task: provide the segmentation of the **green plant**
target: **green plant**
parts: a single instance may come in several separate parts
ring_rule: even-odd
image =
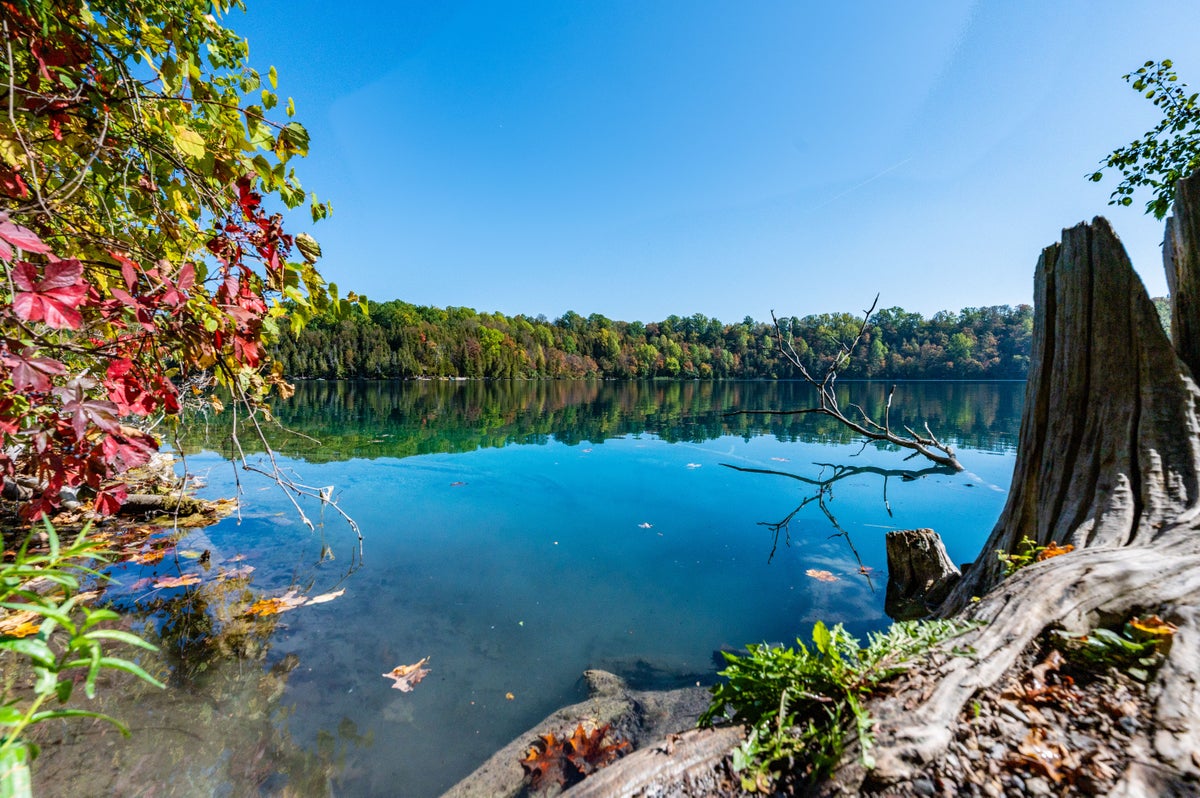
[[[1026,536],[1021,539],[1013,553],[1008,553],[1001,549],[997,549],[997,555],[1004,568],[1004,576],[1007,577],[1035,561],[1040,553],[1046,548],[1038,545],[1036,541]]]
[[[1108,168],[1120,171],[1123,180],[1111,193],[1109,204],[1128,206],[1132,204],[1132,194],[1137,187],[1148,187],[1154,192],[1146,204],[1146,211],[1161,220],[1173,205],[1176,182],[1200,168],[1200,106],[1197,93],[1188,94],[1186,84],[1180,83],[1170,60],[1148,61],[1140,68],[1122,77],[1136,91],[1141,93],[1163,112],[1163,117],[1156,126],[1129,144],[1116,150],[1101,162],[1101,170]],[[1096,171],[1088,177],[1093,181],[1101,181],[1104,171]]]
[[[733,769],[741,775],[742,787],[748,791],[769,792],[784,773],[794,771],[815,778],[828,773],[841,757],[849,740],[857,738],[863,763],[871,768],[872,720],[863,703],[881,683],[907,671],[916,661],[940,644],[978,625],[961,621],[897,622],[887,632],[870,634],[865,649],[840,624],[830,629],[822,621],[814,625],[812,650],[797,639],[798,648],[749,645],[747,657],[725,653],[729,665],[720,673],[726,680],[712,688],[713,699],[698,723],[705,727],[728,717],[749,727],[748,737],[732,752]]]
[[[86,525],[69,546],[63,546],[54,527],[44,520],[47,548],[45,553],[31,553],[32,534],[19,549],[12,561],[0,566],[0,607],[26,620],[0,637],[0,659],[20,677],[33,676],[32,693],[16,691],[8,684],[0,710],[0,796],[30,796],[29,762],[37,753],[37,747],[23,736],[31,725],[57,718],[89,717],[109,721],[127,736],[128,730],[119,720],[100,713],[72,708],[43,708],[51,700],[62,706],[71,698],[77,675],[82,675],[85,695],[94,698],[97,678],[102,670],[121,670],[158,687],[164,686],[134,662],[105,654],[104,646],[110,643],[123,643],[154,651],[155,647],[127,631],[100,628],[100,624],[120,618],[114,611],[83,606],[80,577],[105,578],[90,565],[105,558],[99,543],[89,539]]]
[[[1051,633],[1054,645],[1072,662],[1083,667],[1114,667],[1124,671],[1133,678],[1143,682],[1149,681],[1150,673],[1165,660],[1164,647],[1161,637],[1149,636],[1140,632],[1146,627],[1135,617],[1130,623],[1126,623],[1120,632],[1101,627],[1092,630],[1080,637],[1058,629]]]

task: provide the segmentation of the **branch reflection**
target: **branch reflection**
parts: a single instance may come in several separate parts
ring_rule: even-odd
[[[790,547],[790,524],[803,509],[815,502],[835,531],[829,538],[842,537],[858,565],[858,572],[865,577],[871,590],[875,590],[869,569],[864,565],[849,533],[837,520],[828,504],[834,500],[833,486],[843,479],[863,475],[876,475],[882,477],[882,500],[889,517],[893,516],[888,497],[888,482],[893,478],[909,481],[932,475],[956,475],[956,470],[949,466],[935,465],[918,470],[906,469],[889,469],[870,466],[854,466],[820,462],[812,464],[820,469],[815,479],[788,472],[772,469],[751,468],[725,463],[719,464],[735,471],[786,477],[797,481],[816,489],[779,521],[759,521],[758,525],[766,527],[772,531],[772,544],[767,562],[773,561],[782,531],[785,545]]]

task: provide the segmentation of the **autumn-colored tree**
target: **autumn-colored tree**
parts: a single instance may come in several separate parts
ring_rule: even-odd
[[[309,138],[288,98],[281,106],[274,67],[264,77],[249,66],[247,43],[221,23],[241,0],[11,0],[0,3],[0,105],[0,260],[5,278],[0,285],[0,469],[10,496],[18,484],[34,487],[24,511],[34,518],[57,506],[62,488],[85,486],[96,491],[96,510],[111,513],[123,502],[124,487],[113,480],[147,459],[159,444],[146,430],[179,412],[181,386],[197,375],[208,375],[228,391],[251,428],[265,411],[268,394],[290,390],[267,353],[282,320],[299,327],[314,313],[347,306],[313,268],[321,250],[310,236],[286,234],[279,209],[307,204],[315,222],[330,210],[300,186],[292,160],[307,153]]]

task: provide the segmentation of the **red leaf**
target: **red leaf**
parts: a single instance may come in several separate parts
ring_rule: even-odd
[[[44,321],[47,325],[59,329],[78,329],[82,324],[82,317],[76,308],[84,299],[88,286],[82,279],[83,266],[79,260],[69,259],[51,263],[46,266],[43,279],[37,281],[37,268],[28,262],[19,262],[12,272],[13,284],[19,289],[13,300],[13,309],[17,316],[26,321]]]
[[[125,485],[118,485],[106,489],[97,494],[94,503],[95,512],[102,516],[115,515],[129,496]]]
[[[29,229],[9,221],[7,214],[0,214],[0,260],[11,261],[14,255],[13,247],[18,248],[27,252],[45,254],[50,252],[51,248]]]
[[[60,362],[49,358],[33,357],[32,353],[37,350],[29,348],[19,354],[13,353],[3,353],[3,362],[12,369],[13,389],[19,392],[30,390],[38,392],[48,392],[52,386],[51,377],[64,374],[67,368]]]

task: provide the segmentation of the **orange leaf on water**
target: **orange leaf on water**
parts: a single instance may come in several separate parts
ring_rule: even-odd
[[[429,670],[421,667],[427,662],[428,656],[411,665],[404,665],[398,666],[391,671],[383,674],[383,677],[392,679],[394,683],[392,687],[403,692],[408,692],[428,674]]]
[[[828,582],[838,581],[838,577],[836,576],[828,570],[808,569],[806,575],[819,581]]]
[[[273,598],[261,599],[253,603],[246,611],[245,615],[253,615],[266,616],[276,614],[293,609],[304,604],[307,600],[295,590],[291,590],[282,596]]]
[[[198,574],[190,573],[175,577],[163,577],[153,582],[153,587],[158,588],[172,588],[198,584],[202,581]]]

